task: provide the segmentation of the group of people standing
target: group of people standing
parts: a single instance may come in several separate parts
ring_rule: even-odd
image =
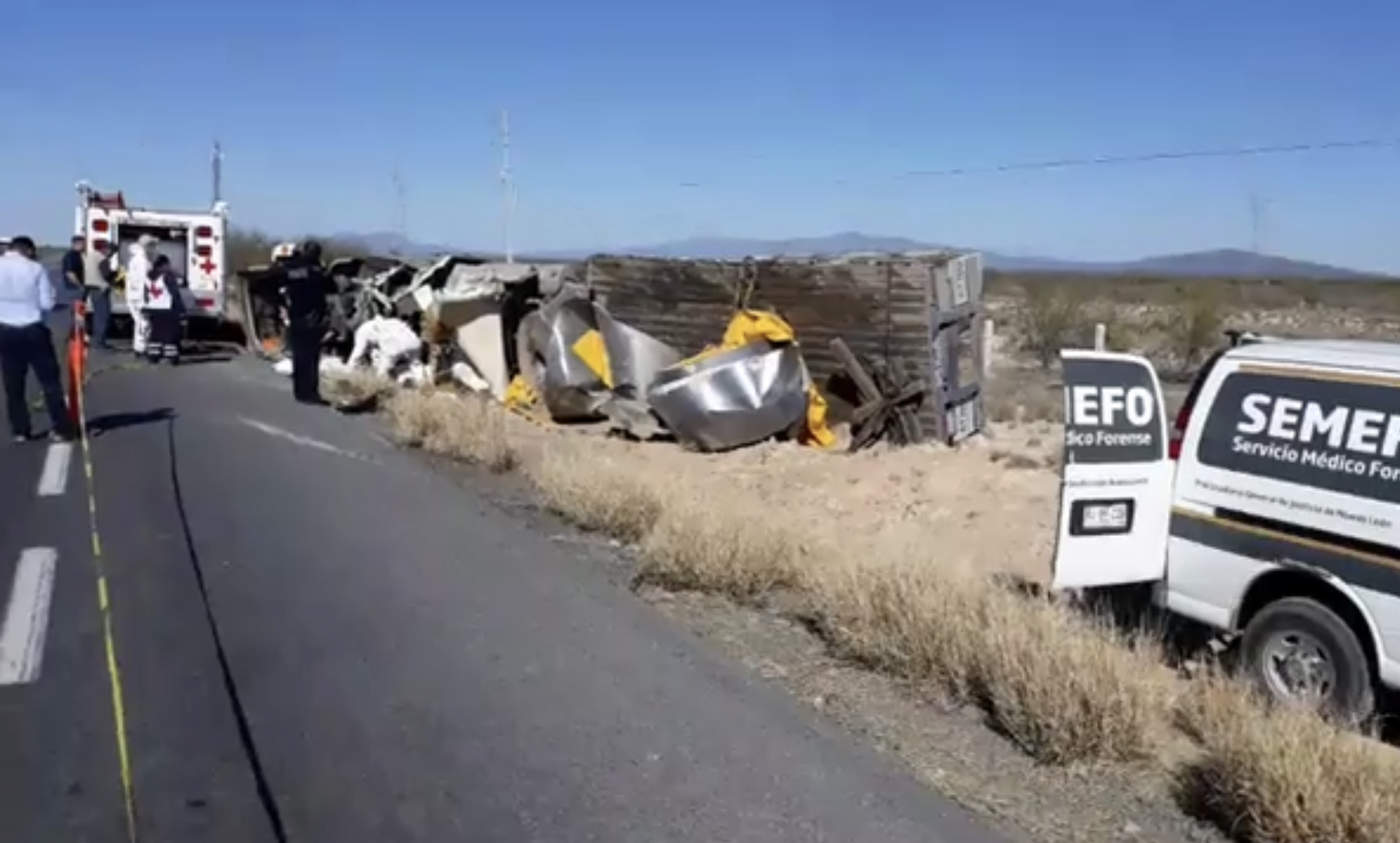
[[[64,278],[70,286],[84,291],[93,314],[91,343],[95,348],[110,349],[108,338],[111,310],[111,293],[114,286],[123,285],[127,307],[133,325],[132,350],[135,356],[154,363],[163,361],[175,366],[179,362],[181,346],[181,323],[184,313],[181,283],[168,256],[158,252],[158,240],[152,235],[144,234],[129,246],[128,260],[124,268],[120,263],[116,246],[106,241],[89,252],[83,237],[75,236],[63,261]]]
[[[65,289],[83,294],[92,311],[91,347],[110,350],[111,293],[115,287],[124,285],[125,299],[133,324],[132,353],[152,364],[163,361],[173,365],[179,363],[184,309],[180,281],[168,256],[158,253],[158,239],[145,233],[130,245],[126,266],[121,265],[115,245],[103,241],[89,252],[84,237],[73,237],[61,264]],[[0,363],[7,419],[14,441],[24,441],[33,437],[25,391],[28,372],[33,371],[42,391],[51,424],[50,437],[61,441],[73,435],[52,333],[45,319],[55,306],[55,289],[45,268],[37,261],[37,246],[29,236],[12,237],[0,258]]]
[[[74,237],[62,263],[64,286],[84,294],[92,313],[91,347],[110,350],[111,294],[121,285],[133,325],[132,351],[140,360],[179,363],[184,310],[182,284],[168,257],[158,252],[159,241],[149,234],[132,243],[124,267],[113,244],[104,241],[88,251],[84,237]],[[32,369],[40,386],[51,423],[50,437],[61,441],[72,436],[53,336],[45,318],[55,307],[55,290],[44,267],[37,261],[37,248],[31,237],[13,237],[0,255],[0,359],[7,417],[13,438],[21,442],[33,437],[25,391],[27,374]],[[293,389],[295,398],[301,403],[324,404],[319,392],[319,363],[328,323],[328,295],[336,291],[335,284],[322,265],[321,245],[311,239],[299,245],[283,244],[272,255],[287,319],[287,341],[294,364]]]

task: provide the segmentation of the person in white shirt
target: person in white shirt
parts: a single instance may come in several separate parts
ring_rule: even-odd
[[[27,371],[32,368],[41,387],[52,426],[50,438],[64,441],[72,436],[51,334],[44,320],[45,313],[54,307],[54,291],[46,270],[35,260],[37,251],[32,238],[17,235],[10,242],[10,249],[0,259],[0,362],[8,421],[14,441],[21,442],[32,438],[29,410],[25,394]]]

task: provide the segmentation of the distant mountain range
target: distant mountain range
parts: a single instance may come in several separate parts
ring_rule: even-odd
[[[1093,274],[1137,274],[1154,276],[1345,280],[1387,276],[1370,272],[1236,249],[1211,250],[1149,257],[1133,261],[1115,262],[1078,261],[1037,256],[1010,255],[981,249],[989,268],[1010,272],[1055,272]],[[697,237],[651,245],[600,249],[594,251],[660,257],[725,260],[754,256],[790,256],[838,255],[856,252],[906,253],[936,250],[950,247],[901,237],[869,235],[858,232],[845,232],[819,237],[780,239],[759,239],[720,237]],[[352,241],[377,254],[398,254],[404,257],[420,258],[455,250],[449,246],[417,243],[393,233],[379,232],[367,234],[341,234],[333,239]],[[545,260],[578,260],[592,253],[585,250],[534,252],[526,259]]]

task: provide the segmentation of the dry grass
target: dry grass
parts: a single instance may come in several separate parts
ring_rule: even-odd
[[[1180,795],[1185,807],[1209,817],[1241,840],[1286,843],[1377,843],[1400,840],[1400,755],[1394,749],[1346,731],[1305,711],[1263,706],[1246,686],[1212,677],[1195,684],[1177,708],[1183,727],[1202,744],[1205,756],[1182,773]]]
[[[812,549],[799,533],[775,519],[773,507],[739,496],[716,500],[679,489],[667,496],[654,528],[643,542],[643,561],[639,577],[675,588],[690,588],[720,592],[745,600],[772,588],[791,584],[804,556]]]
[[[504,410],[476,396],[460,396],[449,391],[403,390],[393,394],[385,408],[393,435],[402,444],[423,448],[430,452],[478,464],[498,473],[511,470],[519,464],[519,456],[506,434]]]
[[[1025,598],[999,591],[988,597],[986,610],[978,625],[980,680],[994,721],[1032,756],[1052,764],[1102,758],[1127,760],[1148,757],[1170,693],[1171,679],[1162,666],[1158,642],[1149,635],[1122,637],[1105,622],[1093,621],[1042,598]]]
[[[1047,599],[1020,595],[987,579],[915,553],[894,556],[879,553],[880,562],[826,566],[805,575],[827,633],[842,652],[915,681],[933,681],[954,698],[983,705],[993,723],[1037,759],[1053,764],[1091,759],[1135,759],[1151,754],[1154,731],[1164,716],[1170,683],[1151,638],[1130,640]]]
[[[380,402],[388,399],[398,389],[393,381],[367,368],[357,368],[347,372],[324,376],[320,379],[322,392],[331,403],[340,407],[358,407],[373,408]]]
[[[590,457],[575,439],[549,443],[538,467],[531,471],[531,476],[548,508],[585,529],[601,532],[619,540],[631,543],[639,541],[650,532],[662,509],[662,501],[658,488],[643,475],[632,468],[607,457]]]

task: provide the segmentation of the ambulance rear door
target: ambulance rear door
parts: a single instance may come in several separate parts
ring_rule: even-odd
[[[1174,467],[1168,455],[1166,421],[1160,383],[1149,361],[1137,356],[1110,352],[1066,350],[1061,353],[1064,378],[1065,414],[1065,448],[1053,588],[1091,587],[1160,580],[1164,575]]]
[[[187,303],[193,315],[218,316],[222,314],[225,295],[225,220],[221,215],[197,215],[191,219],[188,229],[189,244],[187,269],[185,274],[188,281]]]

